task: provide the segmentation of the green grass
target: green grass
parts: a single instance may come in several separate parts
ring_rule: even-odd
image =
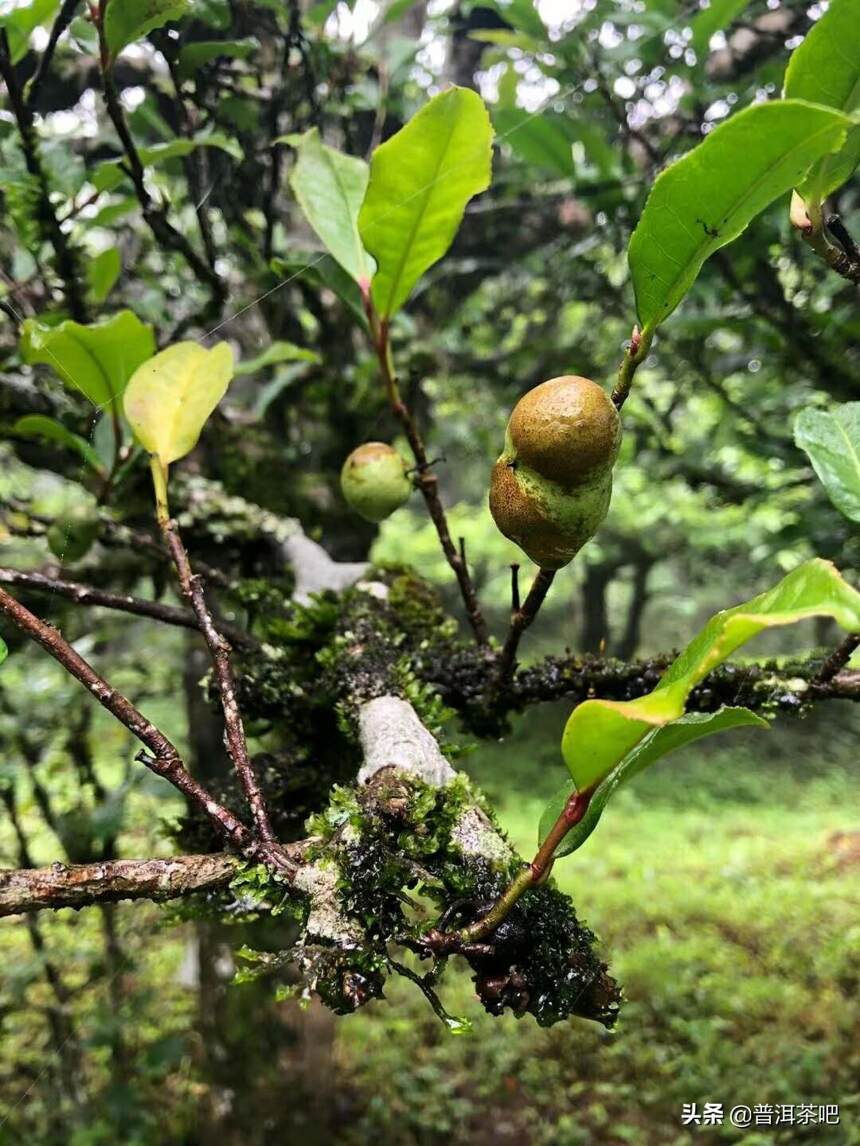
[[[838,833],[857,829],[857,780],[838,761],[854,739],[854,729],[833,726],[837,760],[817,761],[804,753],[805,741],[820,743],[821,728],[794,726],[771,735],[769,747],[741,735],[727,748],[667,762],[619,796],[584,849],[556,866],[555,877],[602,939],[604,952],[628,999],[615,1033],[578,1020],[541,1031],[531,1019],[491,1019],[480,1012],[466,974],[450,974],[441,991],[448,1009],[473,1019],[472,1035],[451,1037],[409,983],[391,982],[386,1003],[377,1003],[338,1026],[337,1053],[343,1081],[372,1097],[341,1141],[350,1144],[372,1140],[404,1146],[504,1142],[559,1146],[735,1141],[750,1146],[774,1142],[860,1143],[860,1003],[860,862],[850,863]],[[690,1132],[679,1125],[682,1102],[741,1103],[842,1103],[842,1126],[736,1131],[727,1126]],[[520,728],[503,751],[476,753],[472,770],[499,795],[504,789],[503,761],[529,746],[536,764],[530,796],[501,795],[500,819],[516,844],[528,854],[543,800],[562,773],[542,774],[543,742],[530,744],[533,734]]]

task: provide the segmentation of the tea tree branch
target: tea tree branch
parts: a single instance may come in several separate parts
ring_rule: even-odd
[[[790,216],[792,225],[799,231],[804,242],[836,273],[855,285],[860,284],[860,253],[838,216],[834,216],[825,223],[820,204],[804,202],[796,192],[792,196]],[[829,238],[828,228],[840,244],[834,244]]]
[[[171,741],[124,696],[111,686],[92,667],[56,630],[39,619],[0,587],[0,611],[26,635],[42,647],[76,679],[143,744],[145,749],[136,758],[153,772],[169,781],[213,822],[221,834],[248,858],[284,867],[284,857],[274,849],[264,847],[228,809],[217,802],[185,769],[178,751]]]
[[[490,937],[507,916],[515,904],[528,889],[537,885],[548,875],[556,851],[564,838],[584,816],[594,791],[589,789],[572,793],[559,816],[547,835],[531,863],[524,866],[490,910],[480,919],[462,931],[458,937],[465,943],[472,944]]]
[[[512,615],[508,634],[499,659],[494,687],[495,691],[501,690],[508,683],[516,664],[516,655],[521,637],[525,631],[534,621],[547,595],[555,577],[556,570],[540,569],[537,574],[527,595],[521,606],[516,607]],[[518,598],[518,586],[514,597]]]
[[[123,594],[115,593],[87,585],[51,577],[35,571],[21,571],[0,566],[0,583],[58,595],[77,604],[106,608],[137,616],[147,617],[160,622],[193,630],[200,629],[197,618],[191,610]],[[256,647],[257,643],[251,635],[239,628],[222,622],[220,626],[225,636],[236,646]]]
[[[364,301],[374,347],[391,406],[406,435],[415,460],[415,483],[423,496],[438,536],[445,557],[457,580],[468,619],[478,645],[486,646],[489,640],[487,628],[467,565],[462,554],[455,545],[451,536],[444,508],[439,496],[437,476],[432,472],[423,438],[401,394],[392,356],[388,323],[376,314],[369,293],[364,290]]]
[[[630,342],[618,370],[616,383],[611,395],[611,399],[617,410],[621,410],[629,394],[636,371],[648,354],[653,336],[650,331],[640,332],[638,326],[634,326]]]
[[[40,88],[49,71],[58,42],[71,23],[81,0],[64,0],[49,32],[49,37],[34,74],[27,88],[27,102],[30,108],[34,108]]]
[[[0,917],[46,909],[75,908],[130,899],[170,900],[196,892],[216,890],[227,886],[236,873],[238,860],[227,852],[208,855],[175,856],[168,859],[118,860],[77,865],[54,864],[46,868],[0,872]]]
[[[854,633],[846,636],[841,642],[828,656],[823,662],[819,671],[812,679],[813,685],[825,685],[831,682],[848,663],[855,650],[860,646],[860,633]]]
[[[157,458],[152,458],[151,465],[156,496],[158,522],[166,545],[174,563],[182,593],[197,619],[198,625],[210,652],[224,719],[224,737],[226,749],[233,763],[250,808],[257,833],[263,842],[272,845],[275,841],[265,800],[249,757],[243,723],[236,696],[236,686],[230,658],[231,647],[216,627],[206,601],[200,578],[193,571],[176,522],[169,515],[166,484],[166,472]]]

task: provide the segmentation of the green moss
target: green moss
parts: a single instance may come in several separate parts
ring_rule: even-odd
[[[457,632],[457,624],[444,610],[441,599],[436,588],[409,568],[399,567],[383,567],[389,584],[389,605],[397,617],[402,629],[415,642],[426,641],[436,643],[443,639],[453,639]]]

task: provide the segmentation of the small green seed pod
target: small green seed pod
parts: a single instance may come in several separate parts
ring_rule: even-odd
[[[97,538],[99,531],[99,518],[94,508],[87,506],[76,506],[65,517],[54,522],[47,531],[46,537],[52,553],[63,563],[75,563],[85,556]]]
[[[408,499],[412,486],[406,473],[407,463],[390,445],[378,442],[368,442],[358,447],[347,457],[341,472],[341,487],[345,500],[361,516],[370,522],[379,522],[388,517]]]

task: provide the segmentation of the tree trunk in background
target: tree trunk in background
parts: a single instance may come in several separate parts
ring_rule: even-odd
[[[634,565],[630,598],[624,630],[614,649],[614,655],[624,660],[630,660],[638,650],[641,640],[641,629],[644,612],[649,600],[648,583],[651,571],[654,563],[648,558],[642,558]]]
[[[460,3],[449,16],[452,32],[448,56],[446,63],[446,76],[453,84],[478,90],[475,74],[480,68],[482,55],[487,45],[473,38],[471,34],[485,30],[511,29],[509,25],[494,8],[477,6],[467,7],[465,13]]]
[[[607,590],[617,570],[617,565],[613,564],[586,564],[582,593],[583,612],[580,637],[581,651],[597,653],[609,642],[609,626],[607,606]]]

